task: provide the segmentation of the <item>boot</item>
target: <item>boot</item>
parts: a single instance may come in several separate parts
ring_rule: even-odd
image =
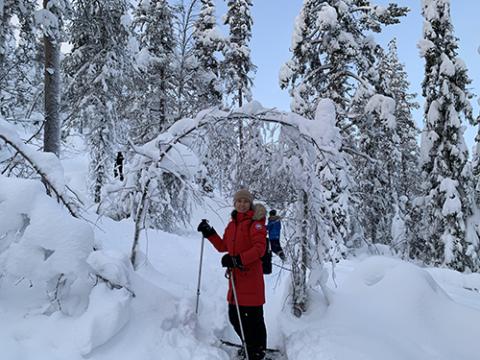
[[[256,347],[250,350],[249,348],[249,360],[264,360],[266,352],[264,347]]]
[[[237,350],[236,357],[235,359],[238,360],[245,360],[246,358],[245,351],[243,347],[241,347],[241,348]]]

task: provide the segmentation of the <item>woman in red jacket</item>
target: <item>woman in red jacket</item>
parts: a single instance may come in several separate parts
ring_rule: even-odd
[[[265,208],[259,204],[253,206],[253,196],[248,190],[242,189],[234,194],[234,210],[232,214],[232,218],[226,228],[222,239],[206,221],[202,221],[198,227],[198,231],[202,232],[203,236],[208,239],[219,252],[228,252],[221,259],[222,266],[230,269],[230,274],[233,278],[238,301],[248,354],[250,360],[260,360],[264,358],[265,354],[267,334],[263,316],[263,306],[265,298],[263,272],[261,258],[265,254],[266,245]],[[234,297],[230,281],[227,299],[229,306],[229,319],[239,337],[241,338],[241,331]]]

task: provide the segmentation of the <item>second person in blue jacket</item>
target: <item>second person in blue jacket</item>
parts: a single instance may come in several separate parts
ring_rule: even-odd
[[[283,262],[286,258],[280,243],[281,221],[279,216],[277,216],[276,210],[272,209],[269,213],[268,224],[267,223],[268,236],[270,243],[271,248],[274,253],[280,257]]]

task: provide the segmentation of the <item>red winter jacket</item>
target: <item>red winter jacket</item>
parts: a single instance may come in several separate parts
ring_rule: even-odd
[[[243,266],[243,269],[234,268],[232,272],[236,289],[238,300],[240,306],[260,306],[265,303],[264,282],[261,258],[264,255],[266,247],[266,234],[265,219],[264,215],[260,220],[253,220],[258,218],[258,214],[254,214],[254,210],[250,210],[245,213],[239,213],[235,211],[232,214],[232,219],[227,226],[223,236],[223,241],[218,234],[211,235],[208,239],[219,252],[227,252],[233,256],[240,255]],[[229,288],[227,296],[227,301],[231,304],[235,304],[233,293],[231,287],[231,283],[229,280]]]

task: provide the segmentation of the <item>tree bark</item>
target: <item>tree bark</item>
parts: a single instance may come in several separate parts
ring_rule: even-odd
[[[300,317],[306,311],[307,307],[308,294],[307,293],[306,277],[309,257],[308,234],[308,194],[303,190],[301,191],[302,199],[300,204],[302,213],[299,238],[300,242],[299,249],[299,255],[296,259],[300,261],[296,267],[296,271],[293,271],[293,265],[292,268],[292,272],[294,286],[293,293],[293,312],[296,317]]]
[[[59,115],[60,95],[60,76],[59,43],[59,39],[52,38],[51,34],[45,33],[44,38],[45,72],[44,71],[45,79],[44,101],[45,113],[44,142],[44,152],[51,152],[59,156],[60,152],[60,131],[61,127]],[[43,5],[46,10],[50,0],[43,0]],[[60,16],[58,13],[54,15]]]
[[[148,179],[145,184],[140,202],[137,207],[137,210],[135,218],[135,223],[134,240],[132,246],[131,254],[130,259],[133,267],[136,268],[137,255],[139,246],[140,233],[142,229],[141,224],[142,218],[145,211],[148,191],[151,179]]]

